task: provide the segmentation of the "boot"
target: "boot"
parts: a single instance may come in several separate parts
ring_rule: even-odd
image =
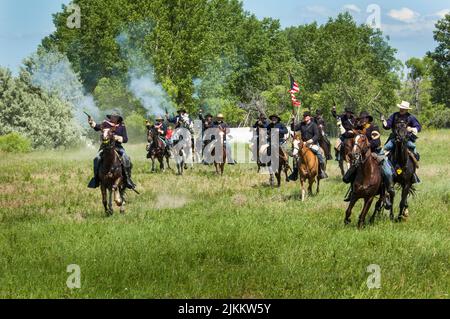
[[[291,181],[297,181],[298,179],[298,167],[296,166],[294,166],[292,174],[288,177],[288,180]]]
[[[345,197],[344,202],[350,202],[353,195],[353,192],[352,185],[351,185]]]
[[[340,150],[335,150],[335,160],[339,162],[340,160]]]
[[[328,178],[328,176],[325,170],[325,163],[319,163],[319,177],[320,179],[324,179]]]
[[[413,184],[417,184],[421,183],[421,181],[416,173],[414,173],[413,176]]]
[[[133,190],[137,187],[136,186],[132,180],[131,177],[131,167],[127,167],[129,168],[124,168],[123,173],[124,171],[125,179],[125,183],[127,188]]]
[[[91,180],[88,185],[88,188],[94,189],[99,187],[99,180],[97,176],[98,175],[94,176]]]

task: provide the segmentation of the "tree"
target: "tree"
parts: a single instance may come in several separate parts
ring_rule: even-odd
[[[434,32],[434,38],[438,45],[434,51],[435,52],[428,52],[428,56],[434,61],[433,65],[431,69],[432,81],[433,84],[432,89],[432,98],[434,103],[441,103],[446,105],[446,107],[450,107],[450,14],[447,14],[444,18],[438,21],[436,25],[436,29]]]

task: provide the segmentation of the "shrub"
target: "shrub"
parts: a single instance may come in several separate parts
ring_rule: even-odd
[[[31,141],[25,137],[24,137],[18,133],[14,132],[6,135],[0,136],[0,151],[10,153],[21,153],[30,152],[31,150]]]

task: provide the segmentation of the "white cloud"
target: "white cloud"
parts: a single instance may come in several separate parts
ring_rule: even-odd
[[[357,13],[361,12],[361,10],[357,5],[353,4],[346,4],[344,7],[344,9],[346,9],[350,11],[359,12]]]
[[[420,15],[419,13],[415,12],[408,8],[404,7],[396,11],[395,9],[389,11],[388,15],[392,18],[403,22],[410,23],[415,22]]]
[[[443,9],[435,13],[435,15],[441,18],[442,18],[446,17],[444,16],[450,13],[450,9]]]

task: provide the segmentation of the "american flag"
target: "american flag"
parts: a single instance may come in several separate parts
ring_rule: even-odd
[[[300,92],[300,89],[298,84],[294,79],[292,75],[290,73],[290,77],[291,87],[289,91],[288,91],[291,95],[292,105],[295,107],[299,107],[301,106],[301,102],[297,100],[296,93]]]

